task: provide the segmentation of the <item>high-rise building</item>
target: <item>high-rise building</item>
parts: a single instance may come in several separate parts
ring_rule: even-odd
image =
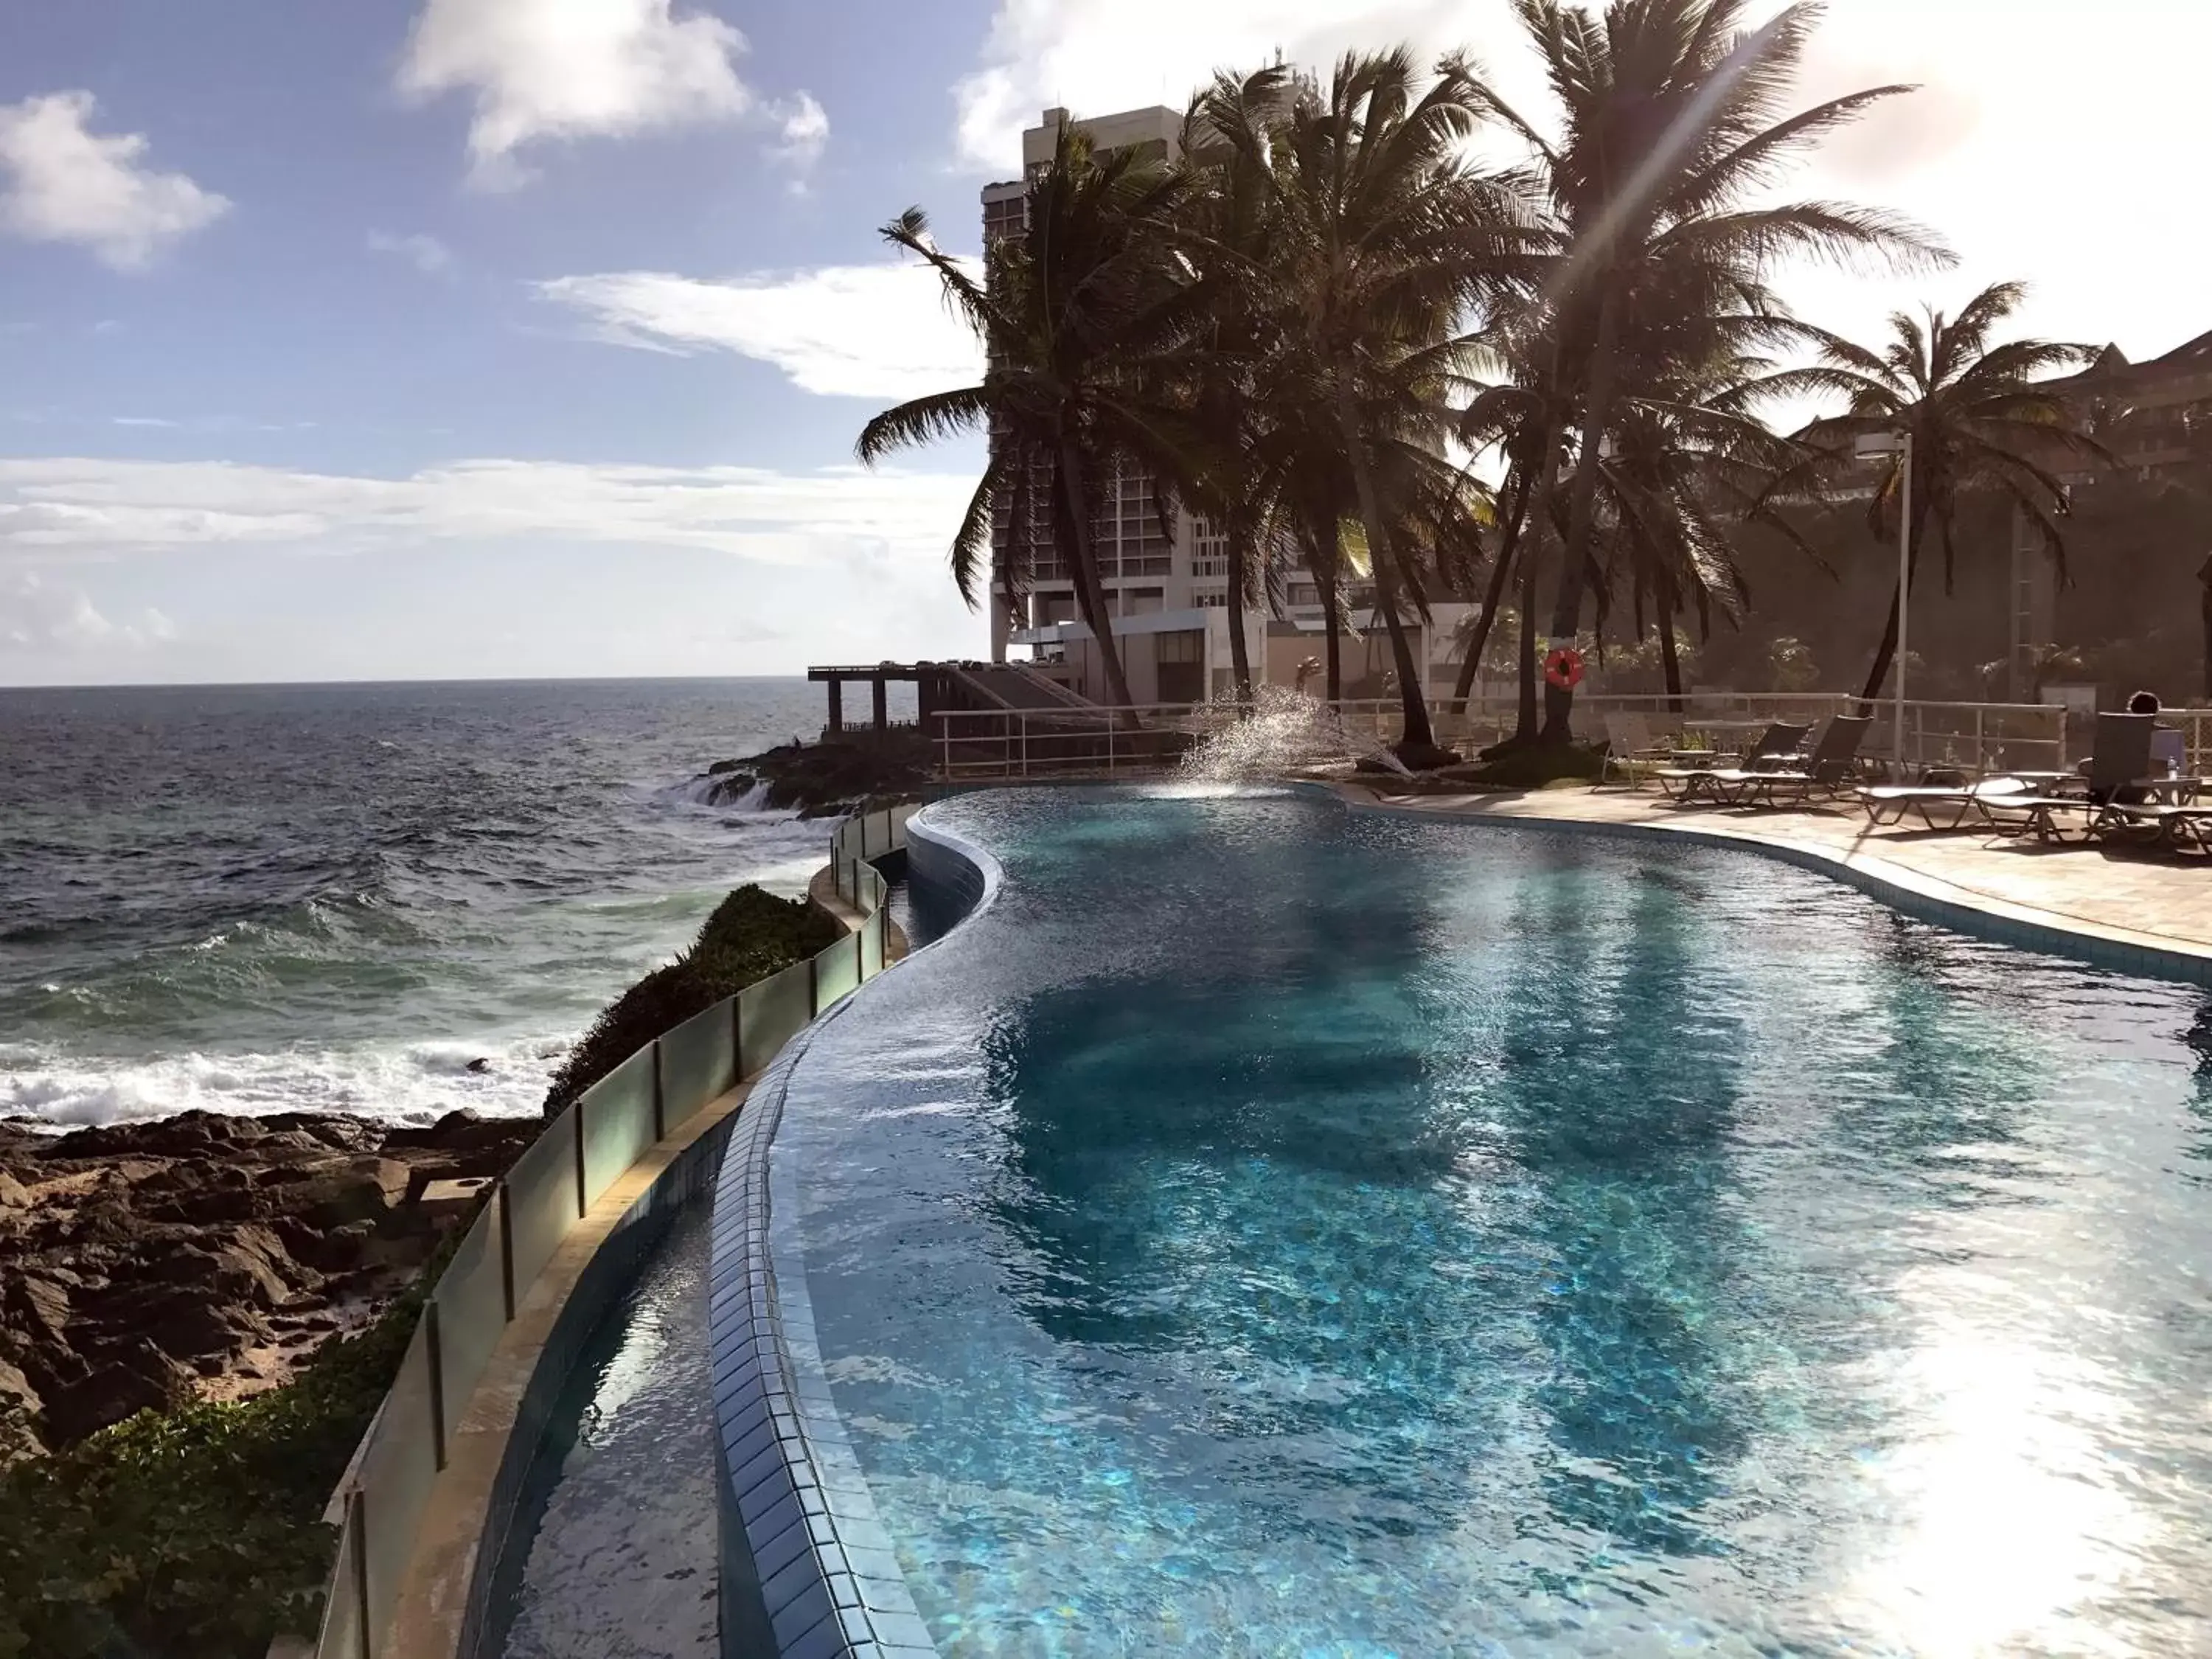
[[[1200,520],[1163,509],[1152,477],[1134,468],[1110,473],[1093,485],[1092,538],[1109,610],[1115,617],[1159,617],[1225,604],[1225,561],[1221,545]],[[1024,615],[1010,612],[1001,577],[1004,560],[1017,532],[1010,510],[1001,503],[994,528],[990,613],[993,659],[1005,660],[1010,646],[1048,643],[1052,631],[1079,618],[1073,574],[1060,565],[1043,512],[1027,531],[1030,581]],[[1028,182],[1051,161],[1060,127],[1071,119],[1066,110],[1054,108],[1023,136],[1023,178],[986,185],[981,193],[983,234],[987,244],[1026,230]],[[1168,106],[1153,106],[1074,123],[1101,152],[1139,147],[1164,159],[1179,155],[1183,116]],[[1202,617],[1187,625],[1202,629]]]

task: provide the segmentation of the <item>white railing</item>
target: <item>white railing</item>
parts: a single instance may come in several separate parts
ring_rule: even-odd
[[[1197,704],[1152,704],[1116,708],[939,712],[932,717],[930,735],[938,775],[946,781],[1061,775],[1158,774],[1172,769],[1191,745],[1240,719],[1233,702]],[[2079,720],[2071,732],[2063,705],[1906,702],[1903,768],[1954,767],[1982,774],[2006,769],[2059,769],[2069,757],[2069,740],[2087,744],[2088,733]],[[1603,740],[1607,712],[1638,712],[1655,732],[1682,732],[1729,747],[1755,723],[1787,720],[1810,725],[1860,707],[1851,693],[1723,692],[1683,696],[1578,695],[1574,708],[1577,733],[1586,743]],[[1471,696],[1462,711],[1449,696],[1427,703],[1437,740],[1468,754],[1511,735],[1519,720],[1517,698],[1511,691]],[[1347,738],[1388,744],[1403,735],[1403,704],[1396,698],[1346,700],[1334,706]],[[1895,703],[1881,702],[1862,751],[1870,758],[1897,763]],[[2212,709],[2171,715],[2188,731],[2193,763],[2201,751],[2212,759]]]

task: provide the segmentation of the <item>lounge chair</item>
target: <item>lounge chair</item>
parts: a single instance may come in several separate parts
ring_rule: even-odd
[[[1867,812],[1870,828],[1900,823],[1908,811],[1917,815],[1928,830],[1947,831],[1965,828],[1971,818],[1980,827],[2000,829],[2007,827],[1994,811],[2017,799],[2029,799],[2045,792],[2027,779],[2000,775],[1970,785],[1944,786],[1923,785],[1909,786],[1885,785],[1857,787],[1855,793]],[[1948,821],[1938,823],[1936,814],[1948,808]]]
[[[1662,767],[1653,772],[1663,794],[1685,805],[1704,793],[1720,805],[1727,800],[1723,779],[1756,769],[1762,759],[1778,767],[1796,754],[1810,728],[1808,724],[1771,722],[1756,743],[1743,755],[1736,766],[1710,765]]]
[[[1601,762],[1601,786],[1618,773],[1634,788],[1641,774],[1672,761],[1675,752],[1674,744],[1656,739],[1647,716],[1642,713],[1607,711],[1603,716],[1607,735],[1607,752]]]
[[[2082,836],[2129,829],[2130,805],[2120,800],[2121,794],[2149,783],[2149,756],[2155,716],[2113,712],[2098,714],[2092,756],[2086,770],[2086,791],[2080,794],[2045,792],[2002,800],[2002,810],[2026,814],[2011,832],[2021,835],[2033,834],[2040,840],[2063,840],[2065,833],[2059,823],[2060,814],[2083,813]]]
[[[1870,716],[1835,715],[1828,720],[1814,748],[1798,765],[1781,764],[1716,775],[1720,785],[1734,787],[1733,803],[1741,805],[1779,805],[1785,793],[1801,803],[1816,793],[1833,796],[1857,775],[1858,750],[1873,722]]]

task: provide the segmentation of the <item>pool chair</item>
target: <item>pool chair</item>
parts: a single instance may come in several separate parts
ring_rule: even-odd
[[[1732,787],[1734,805],[1780,806],[1786,800],[1801,804],[1817,795],[1830,799],[1851,784],[1857,775],[1859,749],[1873,722],[1870,716],[1835,715],[1828,720],[1815,746],[1800,765],[1783,764],[1716,775],[1722,787]]]
[[[1642,713],[1607,711],[1603,717],[1607,738],[1607,751],[1601,762],[1600,786],[1619,776],[1632,789],[1641,776],[1673,760],[1675,751],[1672,741],[1662,741],[1654,736],[1649,717]]]
[[[1658,781],[1662,793],[1681,804],[1689,804],[1702,795],[1718,804],[1726,804],[1728,797],[1723,779],[1758,769],[1762,762],[1778,768],[1796,754],[1810,728],[1809,725],[1773,721],[1735,766],[1711,765],[1677,765],[1656,769],[1652,775]]]
[[[2112,712],[2098,714],[2092,757],[2085,769],[2086,788],[2080,793],[2042,789],[2028,795],[2007,798],[1996,805],[2002,811],[2021,816],[1998,823],[2007,832],[2051,842],[2067,838],[2060,818],[2079,816],[2082,838],[2130,831],[2129,804],[2121,796],[2155,787],[2159,781],[2149,777],[2151,744],[2155,716]]]
[[[1949,831],[1966,828],[1971,820],[1976,827],[1999,829],[2008,827],[1995,811],[2014,799],[2030,799],[2040,793],[2035,784],[2024,777],[1996,776],[1971,785],[1861,786],[1854,793],[1867,813],[1870,828],[1902,823],[1908,812],[1917,815],[1929,831]]]

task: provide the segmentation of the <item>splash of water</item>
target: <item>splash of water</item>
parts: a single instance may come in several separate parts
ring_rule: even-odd
[[[1185,753],[1180,766],[1188,778],[1212,782],[1256,781],[1338,766],[1348,762],[1370,761],[1402,777],[1413,776],[1396,755],[1375,738],[1346,731],[1338,709],[1294,690],[1279,686],[1261,686],[1249,714],[1243,719],[1232,696],[1217,699],[1208,712],[1218,721],[1214,730]]]

